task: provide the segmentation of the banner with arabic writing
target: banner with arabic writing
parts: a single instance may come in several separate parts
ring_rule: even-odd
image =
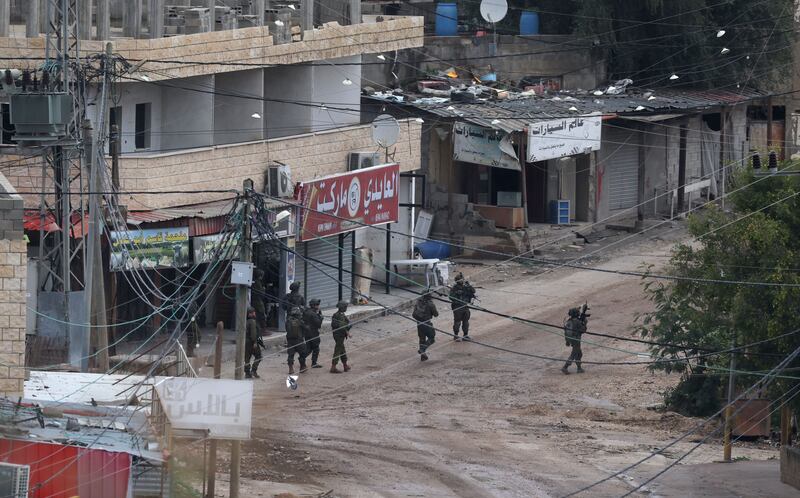
[[[499,130],[494,130],[461,122],[454,122],[454,151],[453,156],[455,160],[460,161],[519,171],[521,167],[509,135]]]
[[[601,139],[602,117],[598,116],[580,116],[572,118],[553,120],[533,123],[528,126],[527,162],[534,162],[586,153],[600,149]]]
[[[301,221],[298,236],[300,242],[351,231],[366,225],[376,225],[397,222],[399,207],[399,164],[386,164],[328,177],[303,184],[300,191]]]

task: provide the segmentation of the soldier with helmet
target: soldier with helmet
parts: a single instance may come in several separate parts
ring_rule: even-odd
[[[340,359],[342,362],[345,373],[352,368],[348,365],[348,360],[345,348],[345,340],[351,337],[350,332],[351,327],[350,322],[345,313],[348,307],[348,302],[343,300],[338,302],[337,307],[337,311],[332,317],[331,325],[335,344],[330,373],[341,373],[337,366]]]
[[[285,295],[283,305],[284,310],[289,313],[293,307],[300,307],[301,311],[305,308],[306,304],[305,297],[299,292],[302,285],[300,281],[291,282],[290,288],[290,292]]]
[[[463,330],[463,341],[469,341],[469,320],[471,315],[469,306],[475,297],[475,290],[471,284],[465,280],[463,275],[460,271],[455,278],[455,284],[451,289],[449,295],[454,320],[453,329],[454,334],[453,339],[459,341],[459,329]]]
[[[311,354],[311,368],[321,368],[318,362],[320,347],[320,331],[323,321],[322,313],[320,309],[320,299],[311,299],[309,302],[309,308],[304,309],[302,317],[304,340],[305,340],[306,354]]]
[[[250,307],[247,312],[244,368],[245,378],[260,378],[257,372],[258,367],[262,359],[261,348],[262,341],[256,317],[257,315],[255,308]],[[251,358],[255,359],[253,360],[252,367],[250,362]]]
[[[301,374],[307,370],[305,361],[306,357],[306,352],[303,336],[303,332],[302,309],[297,306],[290,308],[286,323],[287,359],[289,370],[289,374],[294,374],[294,357],[296,353],[299,356],[300,370]]]
[[[569,317],[564,326],[565,339],[566,345],[572,348],[571,353],[561,370],[565,374],[569,374],[568,369],[574,360],[577,366],[577,373],[583,373],[581,361],[582,357],[581,342],[581,337],[587,330],[587,326],[588,316],[586,312],[587,306],[584,305],[584,310],[582,311],[578,308],[571,308],[568,312]]]

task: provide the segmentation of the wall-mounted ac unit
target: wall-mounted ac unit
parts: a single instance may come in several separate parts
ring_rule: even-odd
[[[378,152],[352,152],[348,154],[348,171],[353,171],[370,167],[381,164],[381,154]]]
[[[28,498],[30,474],[30,467],[27,465],[19,465],[4,463],[0,463],[0,496],[11,498]]]
[[[269,165],[265,180],[265,192],[268,196],[283,198],[292,197],[294,187],[292,183],[290,166],[282,163]]]

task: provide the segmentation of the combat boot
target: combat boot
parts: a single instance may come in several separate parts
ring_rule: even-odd
[[[568,367],[566,364],[565,366],[563,366],[561,370],[562,372],[563,373],[567,375],[569,374]]]
[[[427,354],[423,353],[420,358],[423,362],[428,360],[428,358],[429,358]]]
[[[578,366],[577,369],[577,373],[583,373],[586,371],[580,366]]]
[[[261,377],[257,374],[257,370],[252,368],[251,373],[252,378],[258,379]]]
[[[337,374],[342,372],[337,368],[336,363],[332,363],[331,370],[330,368],[330,373]]]
[[[290,364],[289,367],[289,374],[294,374],[294,370],[293,365]]]
[[[245,366],[244,369],[245,378],[248,379],[252,378],[251,371],[249,367],[250,366]]]
[[[470,336],[466,334],[465,333],[462,340],[466,342],[470,342],[471,340]]]
[[[346,363],[348,362],[343,362],[343,368],[344,372],[347,372],[351,370],[351,367]]]
[[[299,372],[301,373],[305,373],[307,371],[307,367],[304,361],[300,363],[300,368]]]

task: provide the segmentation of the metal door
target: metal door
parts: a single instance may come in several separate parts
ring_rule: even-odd
[[[602,148],[602,160],[605,167],[605,183],[608,196],[608,205],[609,211],[613,211],[631,208],[637,205],[639,180],[638,176],[639,164],[639,155],[638,136],[636,131],[617,129],[612,129],[604,132]]]

